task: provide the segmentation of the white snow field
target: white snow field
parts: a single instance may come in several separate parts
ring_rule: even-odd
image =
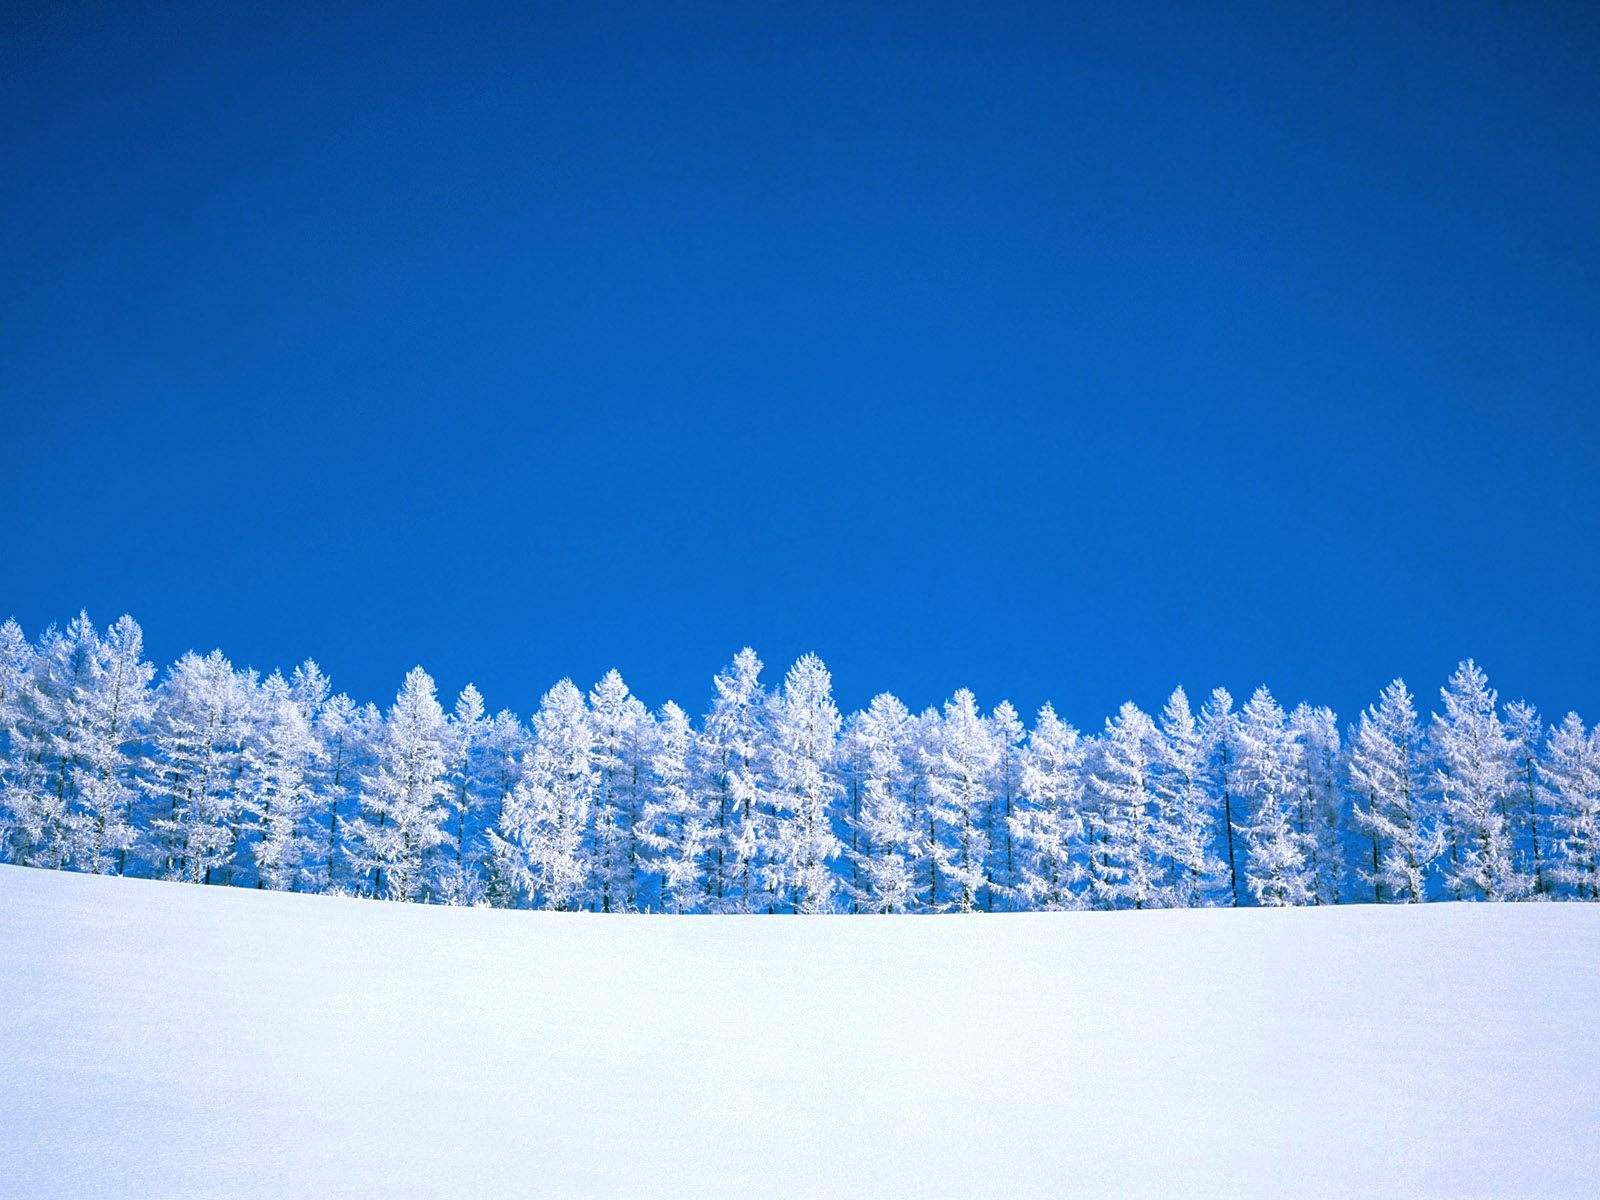
[[[807,1197],[1223,1196],[1594,1197],[1600,1185],[1600,905],[1547,904],[946,917],[612,917],[459,910],[74,875],[0,867],[0,1194],[19,1197],[720,1196]]]

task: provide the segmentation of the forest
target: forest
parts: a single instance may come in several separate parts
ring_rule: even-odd
[[[219,651],[185,654],[157,678],[137,622],[125,615],[102,631],[84,614],[31,640],[13,620],[0,627],[0,861],[53,869],[441,904],[613,912],[718,913],[925,913],[1486,900],[1600,899],[1600,734],[1573,713],[1547,725],[1528,702],[1503,703],[1473,660],[1459,664],[1427,718],[1399,678],[1347,724],[1326,706],[1284,706],[1261,686],[1240,706],[1220,687],[1195,706],[1179,687],[1156,715],[1127,702],[1096,731],[1079,731],[1045,704],[1028,725],[1006,701],[986,711],[967,689],[920,713],[885,692],[857,713],[840,714],[825,663],[808,653],[770,687],[756,652],[743,648],[714,678],[710,704],[697,719],[671,701],[652,712],[613,670],[585,691],[564,678],[544,694],[530,720],[489,708],[471,684],[446,708],[426,670],[413,668],[386,710],[337,692],[313,660],[285,675],[237,668]]]

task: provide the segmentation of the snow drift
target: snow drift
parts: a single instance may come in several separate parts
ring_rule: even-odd
[[[1064,1196],[1589,1196],[1600,1171],[1600,905],[1526,904],[879,918],[663,918],[462,910],[117,879],[0,867],[0,1189],[17,1196]]]

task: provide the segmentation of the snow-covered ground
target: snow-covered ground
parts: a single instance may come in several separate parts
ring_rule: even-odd
[[[1600,905],[1457,906],[902,918],[628,918],[441,909],[0,868],[0,1193],[22,1197],[150,1196],[1130,1196],[1596,1196],[1600,1181]]]

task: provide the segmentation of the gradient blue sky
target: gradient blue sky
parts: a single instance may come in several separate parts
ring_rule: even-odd
[[[1504,693],[1600,718],[1600,10],[1592,5],[405,5],[15,5],[0,18],[0,511],[0,605],[31,631],[86,606],[99,621],[131,609],[158,661],[215,645],[261,669],[313,655],[353,694],[383,699],[413,662],[523,712],[562,674],[586,684],[615,664],[645,698],[703,709],[712,672],[748,641],[777,676],[803,650],[824,655],[848,706],[888,688],[920,706],[963,686],[1094,724],[1126,696],[1154,707],[1175,682],[1328,701],[1347,715],[1398,672],[1429,702],[1458,656],[1476,654]]]

